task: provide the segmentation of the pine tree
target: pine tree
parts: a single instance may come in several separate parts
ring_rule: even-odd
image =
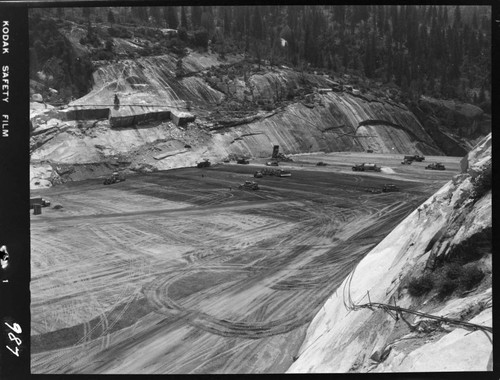
[[[252,25],[253,37],[260,41],[261,40],[263,39],[263,32],[262,17],[260,11],[260,7],[256,6],[255,8],[254,6],[254,12],[253,16]]]
[[[187,29],[188,29],[187,17],[186,13],[185,8],[184,6],[181,6],[181,26]]]
[[[115,19],[112,11],[111,10],[110,8],[108,11],[107,18],[108,22],[112,24],[116,23],[115,22]]]
[[[191,20],[193,27],[194,31],[195,30],[201,26],[201,22],[202,10],[200,6],[191,6]]]
[[[164,25],[164,19],[161,8],[156,6],[151,6],[153,7],[149,7],[149,13],[154,20],[157,26],[162,26]]]
[[[472,26],[473,30],[477,30],[478,28],[478,23],[477,12],[477,8],[474,8],[474,10],[472,18]]]
[[[169,7],[164,7],[164,17],[167,23],[168,28],[175,29],[176,29],[178,25],[178,21],[177,16],[176,7],[172,6],[167,6]]]
[[[229,35],[231,31],[231,24],[230,20],[232,19],[231,14],[231,7],[227,6],[228,7],[224,7],[223,20],[224,33],[225,35]]]

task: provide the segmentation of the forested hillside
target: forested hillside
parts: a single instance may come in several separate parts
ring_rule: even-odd
[[[135,57],[138,52],[128,53],[126,48],[117,46],[111,38],[133,38],[141,49],[140,56],[174,54],[182,58],[186,48],[215,51],[222,57],[229,53],[245,52],[250,59],[275,65],[286,65],[302,71],[313,71],[352,76],[353,81],[361,90],[383,86],[396,86],[401,89],[405,102],[410,103],[421,95],[462,100],[481,106],[486,112],[490,112],[491,66],[491,14],[489,6],[370,6],[273,6],[170,6],[33,9],[30,15],[30,79],[58,90],[57,100],[64,101],[84,95],[90,88],[90,73],[96,61]],[[79,42],[81,49],[69,48],[68,38],[61,32],[62,28],[77,28],[78,24],[87,26],[81,30]]]

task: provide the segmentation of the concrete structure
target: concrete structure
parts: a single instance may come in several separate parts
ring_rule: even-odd
[[[193,122],[195,120],[195,116],[192,114],[187,112],[173,111],[171,113],[171,119],[177,126],[181,126],[185,125],[189,122]]]

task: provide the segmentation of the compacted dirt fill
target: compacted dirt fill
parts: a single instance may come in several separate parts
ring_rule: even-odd
[[[32,373],[283,373],[294,360],[309,322],[356,264],[403,219],[459,171],[458,158],[446,158],[446,172],[424,170],[425,163],[399,167],[400,156],[384,158],[394,168],[380,173],[352,172],[346,162],[356,157],[333,156],[309,157],[288,164],[293,176],[253,178],[253,172],[263,166],[227,164],[202,169],[188,168],[131,176],[126,181],[107,186],[99,179],[65,184],[36,192],[52,202],[40,215],[31,215]],[[381,188],[384,183],[396,184],[402,191],[387,193],[370,193],[367,188]],[[257,180],[261,189],[255,191],[237,189],[246,180]],[[318,160],[328,161],[328,166],[315,167]]]

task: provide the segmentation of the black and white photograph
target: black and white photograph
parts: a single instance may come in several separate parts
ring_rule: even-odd
[[[374,5],[223,5],[164,3],[102,3],[31,4],[26,11],[26,101],[25,126],[12,122],[12,110],[2,108],[2,139],[24,127],[29,142],[29,257],[2,239],[2,272],[26,259],[29,271],[29,326],[11,318],[3,320],[4,357],[29,356],[29,374],[99,375],[208,374],[350,374],[481,373],[487,379],[498,369],[493,359],[492,172],[492,40],[498,32],[493,5]],[[2,63],[2,107],[17,107],[8,99],[18,89],[9,77],[16,65]],[[12,53],[12,36],[4,33],[2,59]]]

